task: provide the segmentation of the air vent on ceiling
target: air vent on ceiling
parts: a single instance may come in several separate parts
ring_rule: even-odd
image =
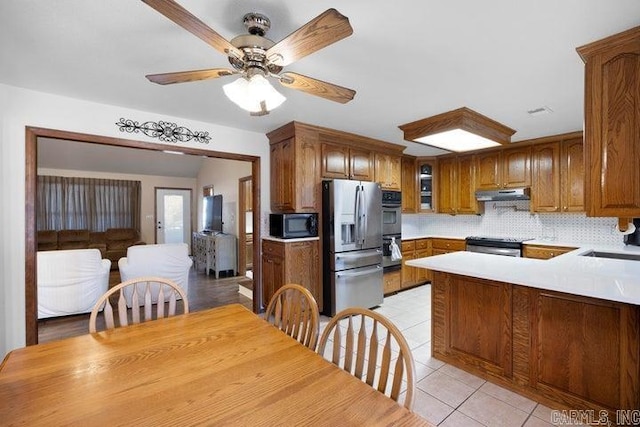
[[[554,111],[553,110],[546,106],[542,106],[544,107],[539,107],[534,109],[528,110],[527,113],[532,116],[538,116],[552,113]]]

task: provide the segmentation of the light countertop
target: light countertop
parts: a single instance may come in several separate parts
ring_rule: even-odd
[[[599,258],[579,255],[593,250],[608,252],[640,254],[640,247],[626,246],[584,245],[575,250],[548,260],[511,257],[462,251],[407,261],[406,265],[422,268],[525,286],[626,303],[640,305],[640,261]]]

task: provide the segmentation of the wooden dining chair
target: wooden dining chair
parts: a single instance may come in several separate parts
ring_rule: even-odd
[[[323,357],[329,341],[332,340],[332,355],[330,360],[336,365],[398,402],[401,391],[403,377],[406,377],[407,387],[403,405],[410,410],[413,405],[415,386],[415,365],[412,354],[406,340],[400,331],[390,320],[378,313],[367,309],[352,307],[337,313],[328,323],[319,341],[318,353]],[[393,360],[395,352],[398,352],[397,358]]]
[[[125,326],[151,320],[175,315],[177,310],[177,301],[181,299],[184,313],[189,313],[188,299],[184,290],[175,282],[169,279],[158,277],[140,277],[123,282],[115,286],[102,295],[93,308],[89,320],[89,329],[90,333],[96,332],[96,323],[99,312],[103,311],[106,329]],[[116,307],[119,323],[117,327],[114,316],[114,309]],[[140,316],[143,310],[144,317]]]
[[[309,348],[315,351],[316,346],[319,333],[319,310],[315,299],[311,293],[301,285],[295,284],[288,284],[279,288],[272,297],[267,307],[265,314],[265,319],[284,332]]]

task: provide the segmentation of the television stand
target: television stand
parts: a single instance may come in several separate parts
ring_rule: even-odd
[[[193,239],[193,246],[194,258],[196,270],[199,270],[204,267],[208,276],[213,269],[216,279],[220,277],[220,272],[231,272],[231,275],[226,277],[235,276],[237,269],[237,240],[235,235],[227,234],[220,232],[213,232],[213,234],[209,234],[202,232],[194,232],[192,237]]]

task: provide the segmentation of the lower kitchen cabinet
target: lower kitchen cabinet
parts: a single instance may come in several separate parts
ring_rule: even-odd
[[[416,267],[411,267],[406,265],[406,261],[413,260],[415,257],[415,240],[402,240],[401,243],[402,263],[401,272],[401,288],[407,288],[415,285],[415,273]]]
[[[610,420],[616,420],[616,409],[639,409],[640,402],[640,306],[628,304],[446,273],[435,271],[432,286],[432,351],[434,357],[484,378],[491,378],[511,389],[531,396],[556,402],[564,407],[595,411],[608,411]]]
[[[447,253],[466,250],[466,244],[465,240],[457,239],[433,238],[431,242],[432,251],[432,255],[439,255]]]
[[[578,248],[573,247],[550,246],[538,245],[531,245],[525,244],[523,248],[523,257],[527,258],[542,259],[550,259],[576,249]]]
[[[402,249],[401,289],[403,289],[422,284],[430,280],[430,271],[425,269],[407,266],[406,261],[431,256],[430,239],[424,239],[405,240],[401,241]]]
[[[384,295],[387,295],[399,291],[401,288],[401,273],[400,269],[395,271],[384,273],[383,279],[383,283]]]
[[[262,267],[263,301],[266,306],[277,289],[286,284],[292,283],[299,284],[308,289],[317,301],[320,312],[323,308],[322,288],[319,278],[319,240],[314,240],[287,242],[283,241],[262,239]]]

